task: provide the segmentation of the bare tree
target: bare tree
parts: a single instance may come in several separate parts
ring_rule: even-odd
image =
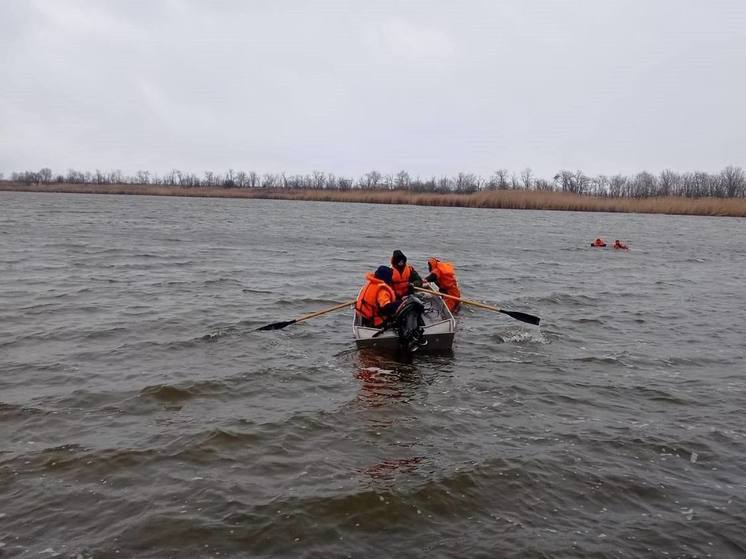
[[[136,174],[135,181],[136,184],[141,184],[145,185],[149,184],[150,180],[150,172],[148,171],[139,170]]]
[[[693,175],[693,197],[705,197],[710,196],[710,178],[708,174],[704,172],[695,172]]]
[[[573,172],[567,170],[563,170],[554,176],[554,180],[562,191],[577,194],[583,194],[587,192],[590,184],[590,178],[587,176],[580,170]]]
[[[424,180],[418,177],[410,184],[410,189],[415,192],[437,192],[439,189],[438,184],[438,180],[435,176]]]
[[[66,178],[66,182],[73,184],[77,184],[83,182],[83,177],[81,173],[73,169],[69,169]]]
[[[51,168],[41,168],[38,173],[38,178],[39,182],[44,183],[51,183],[53,174]]]
[[[410,188],[411,181],[410,176],[406,171],[402,170],[403,171],[398,172],[395,179],[395,189],[406,190]]]
[[[631,196],[638,198],[644,198],[654,196],[657,190],[657,181],[656,177],[647,171],[642,172],[637,174],[632,181],[631,187],[632,189]]]
[[[730,197],[742,197],[746,195],[746,178],[743,169],[740,167],[728,166],[721,172],[720,176],[725,192],[725,196]]]
[[[595,196],[604,197],[608,196],[609,190],[609,178],[604,175],[599,175],[594,178],[590,179],[589,188],[589,194]]]
[[[678,190],[681,180],[680,175],[670,170],[664,170],[659,176],[657,194],[661,196],[669,196]]]
[[[327,179],[325,173],[320,171],[313,171],[310,183],[311,188],[319,190],[324,189],[327,183]]]
[[[714,197],[726,197],[726,190],[724,181],[722,179],[722,174],[718,175],[708,175],[708,195]]]
[[[378,188],[380,182],[382,177],[381,173],[374,170],[367,173],[361,178],[360,183],[360,187],[368,189],[374,189]]]
[[[624,196],[625,190],[626,188],[627,178],[619,174],[614,176],[610,179],[608,188],[609,196],[616,198]]]
[[[497,169],[494,173],[490,178],[487,183],[487,188],[490,190],[501,189],[505,189],[509,188],[508,175],[508,169]]]
[[[529,190],[531,189],[533,183],[532,174],[532,170],[527,167],[521,173],[521,177],[523,184],[524,189]]]
[[[446,176],[442,176],[436,180],[435,191],[444,193],[452,191],[454,187],[452,179]]]
[[[477,176],[473,174],[460,172],[454,180],[456,192],[463,193],[471,193],[476,192],[479,188],[480,182]]]
[[[268,173],[264,174],[261,180],[261,188],[272,188],[278,186],[277,182],[274,175]]]
[[[236,186],[235,177],[235,171],[229,168],[226,174],[220,182],[223,187],[230,188]]]
[[[581,194],[586,193],[589,187],[590,183],[590,178],[584,174],[583,170],[577,170],[574,175],[577,189],[576,193]]]
[[[566,170],[562,170],[554,176],[554,180],[558,185],[561,191],[566,192],[575,192],[574,177],[572,172]]]

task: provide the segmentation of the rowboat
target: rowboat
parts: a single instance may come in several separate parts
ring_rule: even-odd
[[[425,353],[446,352],[452,349],[455,331],[456,321],[451,312],[439,296],[425,295],[417,297],[424,303],[425,310],[422,316],[424,320],[423,337],[428,343],[419,349],[418,353]],[[389,329],[379,333],[379,328],[363,326],[361,317],[354,312],[353,323],[353,335],[358,348],[374,348],[386,351],[401,351],[403,348],[398,336],[394,329]]]

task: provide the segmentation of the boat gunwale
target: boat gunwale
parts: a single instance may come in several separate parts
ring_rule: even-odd
[[[439,339],[444,337],[448,337],[447,344],[449,350],[455,336],[456,324],[456,320],[444,300],[436,295],[427,296],[433,302],[437,297],[440,307],[440,314],[442,319],[428,324],[423,327],[425,339],[437,337]],[[391,330],[383,333],[375,338],[373,336],[365,337],[360,336],[361,331],[377,333],[381,329],[360,324],[362,320],[357,312],[353,309],[353,336],[358,348],[373,347],[377,346],[383,348],[391,345],[394,341],[399,342],[396,334]],[[448,323],[448,328],[446,332],[429,332],[427,331]],[[440,351],[445,348],[439,347]]]

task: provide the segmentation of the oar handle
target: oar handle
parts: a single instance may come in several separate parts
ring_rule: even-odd
[[[432,294],[438,296],[451,299],[470,305],[488,310],[505,314],[515,319],[534,325],[539,325],[541,319],[539,317],[518,311],[511,311],[505,310],[478,302],[460,298],[451,295],[422,288],[417,287],[413,288],[418,291]]]
[[[444,293],[417,287],[414,287],[415,290],[454,300],[467,304],[493,311],[499,312],[502,310],[495,307],[474,301],[464,299],[450,295]]]
[[[312,313],[299,318],[293,322],[300,322],[335,311],[354,304],[357,300],[351,300],[346,302],[345,302],[318,312]]]

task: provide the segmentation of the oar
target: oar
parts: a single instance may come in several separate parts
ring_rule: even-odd
[[[540,321],[539,317],[525,313],[516,311],[509,311],[501,309],[488,305],[474,301],[467,300],[443,293],[417,287],[414,287],[415,290],[462,302],[463,303],[488,310],[505,314],[517,320],[535,325],[539,325]]]
[[[373,334],[372,338],[376,338],[392,328],[394,325],[393,321],[388,321],[390,322],[385,323],[377,332]]]
[[[268,324],[257,329],[258,331],[271,330],[278,330],[295,323],[303,321],[335,311],[343,308],[348,307],[356,302],[355,300],[351,300],[317,312],[289,321],[284,321]]]

